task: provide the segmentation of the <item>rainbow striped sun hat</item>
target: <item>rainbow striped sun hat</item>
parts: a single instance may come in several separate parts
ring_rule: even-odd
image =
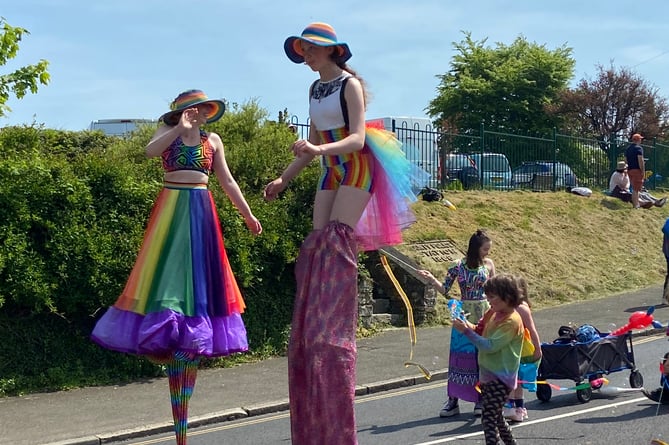
[[[194,89],[183,92],[176,97],[170,106],[171,111],[165,113],[158,119],[168,125],[173,126],[178,123],[183,111],[196,105],[206,103],[211,105],[210,110],[207,114],[207,123],[211,123],[220,119],[223,115],[225,111],[225,103],[221,100],[210,100],[203,91]]]
[[[316,22],[310,24],[305,28],[300,36],[292,36],[286,39],[284,43],[284,49],[289,59],[295,63],[304,63],[304,57],[300,43],[302,40],[319,46],[333,46],[337,47],[339,56],[338,61],[342,62],[346,62],[352,55],[347,43],[338,41],[334,28],[329,24],[320,22]]]

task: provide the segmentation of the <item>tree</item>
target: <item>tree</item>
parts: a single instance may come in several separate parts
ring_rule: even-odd
[[[446,74],[436,76],[442,80],[437,88],[438,96],[429,103],[427,111],[440,127],[463,133],[477,132],[482,122],[489,130],[521,132],[537,134],[546,134],[561,123],[560,116],[547,113],[547,108],[556,101],[572,77],[575,63],[571,56],[571,48],[564,46],[551,50],[535,43],[530,43],[520,35],[510,46],[498,43],[495,48],[485,47],[486,39],[479,42],[472,40],[471,33],[465,32],[465,37],[461,42],[452,44],[457,52],[452,58],[450,71]]]
[[[42,59],[37,64],[21,67],[10,73],[6,74],[0,74],[0,117],[4,116],[12,110],[6,105],[11,93],[17,98],[21,99],[27,94],[28,90],[33,94],[37,93],[38,89],[38,84],[47,85],[50,79],[50,75],[47,71],[48,61]],[[15,58],[19,49],[19,43],[24,35],[30,34],[26,29],[10,26],[3,17],[0,17],[0,66],[5,66],[9,60]]]
[[[669,135],[669,104],[666,98],[661,97],[658,90],[628,68],[617,69],[612,65],[607,69],[598,64],[596,78],[592,80],[584,78],[578,84],[576,88],[564,91],[559,104],[553,112],[566,116],[570,130],[594,137],[602,141],[602,146],[606,151],[611,134],[618,134],[626,138],[636,132],[643,133],[646,138],[655,138],[666,139]]]

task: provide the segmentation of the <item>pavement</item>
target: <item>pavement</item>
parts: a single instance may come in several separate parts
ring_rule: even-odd
[[[173,431],[168,385],[165,377],[123,385],[85,388],[59,392],[31,394],[19,397],[0,398],[0,444],[27,445],[94,445]],[[189,409],[191,426],[198,426],[288,410],[287,360],[285,356],[224,369],[201,369]],[[659,285],[637,291],[618,294],[601,299],[572,303],[534,311],[535,322],[543,343],[556,339],[559,326],[571,323],[576,326],[587,323],[604,332],[626,324],[631,314],[655,305],[654,319],[666,326],[669,319],[669,305],[661,304],[662,289]],[[405,328],[391,328],[373,337],[358,340],[357,395],[374,393],[429,382],[415,366],[405,367],[411,349],[409,331]],[[413,359],[430,370],[433,382],[447,379],[450,327],[427,327],[418,329]],[[650,328],[633,332],[634,336],[655,334],[666,330]],[[441,407],[434,406],[435,417]]]

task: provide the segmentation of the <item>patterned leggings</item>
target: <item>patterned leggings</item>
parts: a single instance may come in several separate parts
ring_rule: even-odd
[[[513,437],[511,429],[503,416],[503,407],[510,393],[510,389],[499,380],[481,384],[482,411],[482,424],[484,429],[485,445],[497,445],[500,439],[502,440],[505,445],[516,445],[517,443]]]

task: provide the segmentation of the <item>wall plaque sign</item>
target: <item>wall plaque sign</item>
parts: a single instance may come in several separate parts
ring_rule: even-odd
[[[451,263],[463,257],[465,254],[458,249],[453,240],[447,239],[443,240],[436,240],[424,242],[407,244],[407,246],[412,252],[418,256],[426,257],[437,263]]]

